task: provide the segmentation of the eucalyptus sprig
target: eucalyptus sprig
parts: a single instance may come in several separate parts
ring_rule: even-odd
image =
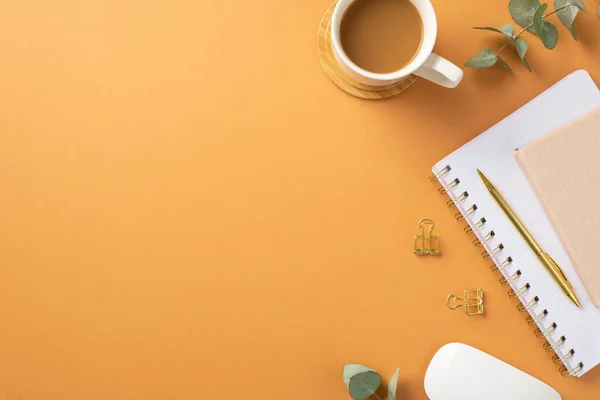
[[[496,51],[488,47],[467,61],[464,66],[475,68],[488,68],[498,63],[510,71],[510,66],[498,55],[509,45],[515,49],[525,68],[531,72],[532,70],[526,58],[528,43],[521,37],[525,32],[529,32],[539,37],[546,48],[551,50],[555,48],[558,40],[558,29],[545,19],[552,15],[557,14],[559,21],[568,29],[575,40],[577,40],[577,34],[573,23],[579,11],[587,12],[581,0],[554,0],[554,10],[545,14],[548,7],[547,3],[541,4],[539,0],[510,0],[508,8],[512,18],[516,24],[523,28],[515,34],[515,27],[511,24],[507,24],[498,29],[493,27],[474,27],[474,29],[492,31],[507,37],[507,42]],[[600,19],[600,5],[597,12]]]
[[[364,400],[373,397],[378,400],[382,400],[375,392],[380,387],[382,380],[380,375],[375,371],[363,365],[355,364],[345,364],[343,370],[343,379],[351,397],[355,400]],[[388,387],[388,400],[396,400],[397,383],[398,383],[400,369],[398,367],[389,382]]]

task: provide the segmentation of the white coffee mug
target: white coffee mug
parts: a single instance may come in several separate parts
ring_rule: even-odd
[[[339,0],[333,13],[331,27],[331,37],[333,53],[338,64],[343,71],[358,82],[373,86],[382,86],[389,85],[402,80],[412,73],[445,87],[454,88],[459,84],[463,76],[463,71],[454,64],[432,52],[437,36],[437,22],[436,15],[430,0],[410,0],[419,12],[423,22],[423,39],[419,51],[410,63],[398,70],[391,73],[380,74],[367,71],[359,67],[349,59],[342,47],[340,37],[340,26],[345,12],[355,0]]]

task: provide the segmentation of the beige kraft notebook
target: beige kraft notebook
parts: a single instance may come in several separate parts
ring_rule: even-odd
[[[600,107],[516,151],[516,158],[524,171],[562,242],[592,301],[596,307],[600,307],[600,116]]]

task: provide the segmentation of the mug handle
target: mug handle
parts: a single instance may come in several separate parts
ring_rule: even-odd
[[[442,57],[432,53],[421,67],[416,70],[414,74],[444,87],[450,88],[454,88],[461,82],[463,75],[463,71],[454,64]]]

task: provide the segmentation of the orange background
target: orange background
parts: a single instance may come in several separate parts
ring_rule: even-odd
[[[600,390],[600,367],[579,380],[563,378],[506,294],[448,208],[427,179],[430,166],[577,68],[586,68],[596,80],[600,75],[600,23],[592,13],[578,17],[579,42],[574,42],[561,26],[559,46],[551,53],[529,34],[531,74],[507,56],[515,71],[466,69],[462,85],[451,91],[420,80],[405,93],[385,101],[360,101],[338,90],[323,73],[317,58],[317,26],[331,0],[281,1],[98,0],[4,1],[0,15],[0,275],[0,399],[345,399],[349,398],[341,378],[343,363],[364,363],[388,377],[400,366],[400,399],[424,399],[423,377],[430,358],[445,342],[460,341],[480,348],[551,384],[567,399],[596,399]],[[439,38],[435,51],[460,65],[483,47],[500,47],[501,37],[471,29],[472,24],[500,26],[511,21],[505,1],[433,0],[439,19]],[[413,256],[412,238],[422,217],[434,218],[443,245],[441,258]],[[485,317],[471,317],[446,309],[445,296],[476,286],[485,289]]]

